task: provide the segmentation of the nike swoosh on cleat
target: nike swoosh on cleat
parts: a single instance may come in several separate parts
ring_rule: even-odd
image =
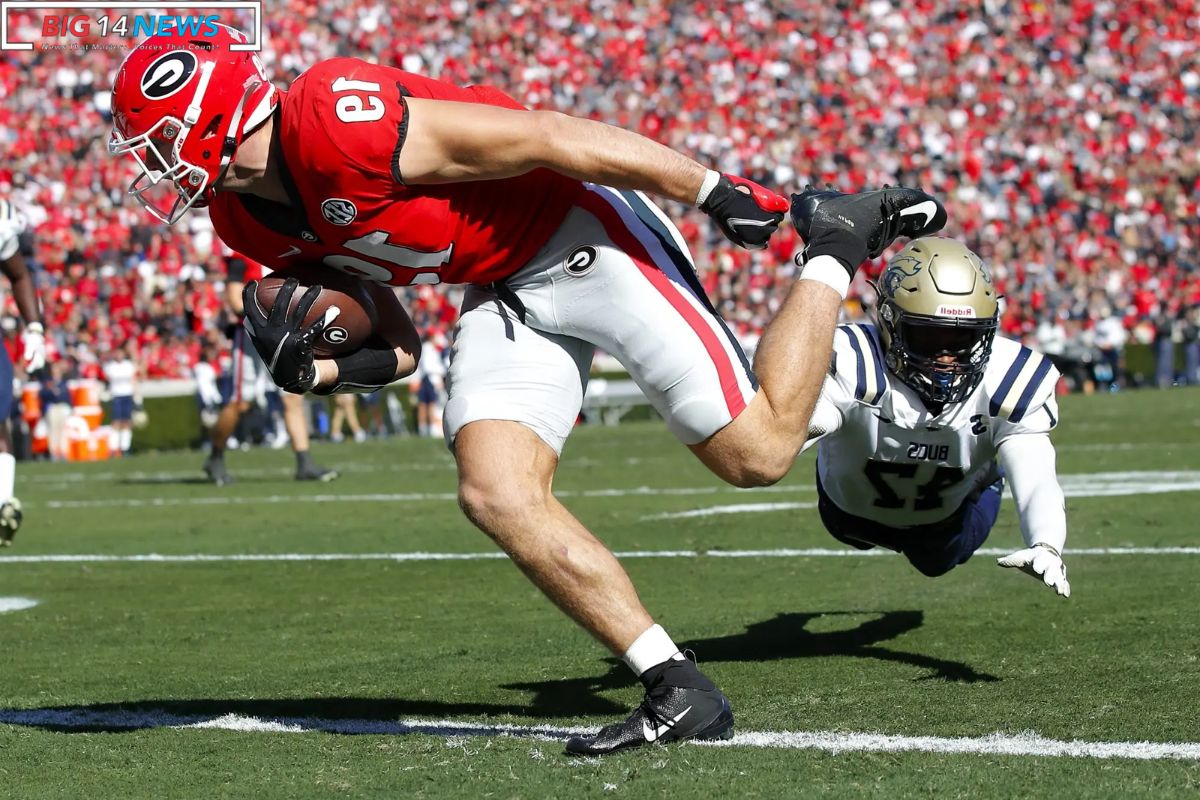
[[[924,216],[924,220],[920,227],[925,227],[933,220],[937,213],[937,204],[933,201],[927,200],[899,211],[899,216],[903,217],[913,215],[920,214]]]
[[[671,719],[669,723],[652,728],[648,721],[643,721],[643,734],[647,742],[653,742],[669,731],[686,715],[691,711],[692,707],[691,705]]]

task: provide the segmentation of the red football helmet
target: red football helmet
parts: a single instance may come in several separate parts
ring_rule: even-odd
[[[126,58],[118,71],[112,94],[113,131],[108,150],[115,155],[130,154],[140,169],[128,190],[156,218],[173,225],[191,208],[208,205],[216,184],[224,174],[244,137],[267,119],[278,103],[279,95],[254,52],[231,50],[230,45],[248,43],[248,39],[235,29],[219,24],[215,35],[189,35],[178,31],[154,36],[141,43]],[[168,181],[176,190],[162,197]]]

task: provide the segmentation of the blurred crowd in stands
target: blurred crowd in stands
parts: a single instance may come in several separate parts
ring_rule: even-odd
[[[359,56],[452,81],[498,85],[527,105],[590,116],[644,133],[715,167],[791,192],[815,182],[849,190],[897,182],[920,185],[943,196],[951,213],[946,235],[961,237],[989,263],[1006,301],[1001,329],[1055,355],[1077,387],[1118,385],[1126,342],[1152,343],[1156,353],[1186,349],[1185,382],[1200,374],[1200,222],[1200,25],[1193,0],[865,0],[861,2],[674,2],[625,0],[413,3],[376,0],[274,0],[266,5],[263,60],[282,86],[312,62],[334,56]],[[96,371],[123,342],[134,341],[145,378],[191,376],[198,362],[225,347],[219,333],[223,260],[203,211],[168,229],[123,199],[129,165],[107,157],[109,82],[126,50],[110,38],[77,48],[4,53],[0,65],[0,185],[37,225],[26,247],[42,288],[50,348],[76,372]],[[794,234],[786,227],[767,252],[753,253],[731,247],[701,213],[666,203],[692,248],[699,273],[722,313],[751,346],[793,279]],[[420,286],[405,293],[419,330],[442,334],[453,324],[459,291]],[[875,265],[859,277],[846,312],[853,318],[871,303]],[[37,41],[40,19],[24,11],[10,11],[10,36]],[[1164,365],[1147,382],[1169,383],[1181,377]]]

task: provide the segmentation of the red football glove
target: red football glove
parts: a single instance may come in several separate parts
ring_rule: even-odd
[[[742,247],[755,250],[765,249],[771,236],[777,229],[789,207],[789,202],[785,197],[744,178],[723,174],[699,207],[715,221],[728,239]]]

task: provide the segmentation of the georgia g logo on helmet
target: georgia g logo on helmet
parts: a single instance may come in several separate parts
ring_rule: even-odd
[[[189,50],[176,50],[165,54],[146,69],[140,81],[141,92],[149,99],[160,100],[173,95],[187,85],[196,72],[197,62],[196,56]]]

